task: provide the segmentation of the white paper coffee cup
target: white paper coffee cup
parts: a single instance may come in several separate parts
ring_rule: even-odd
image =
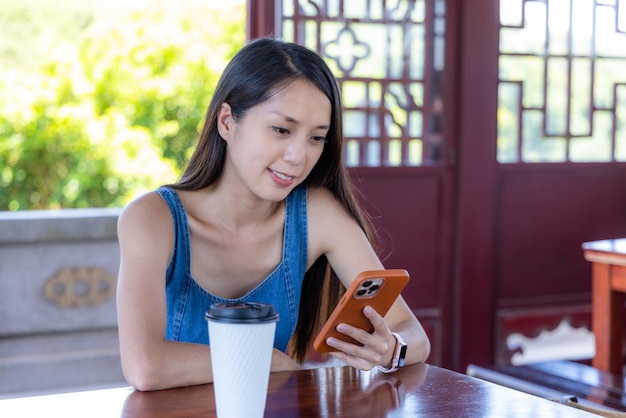
[[[218,418],[248,418],[263,417],[265,408],[276,325],[278,316],[272,305],[256,303],[221,303],[212,305],[205,317],[208,323],[216,409]]]

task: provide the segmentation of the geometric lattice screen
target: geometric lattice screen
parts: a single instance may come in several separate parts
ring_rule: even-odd
[[[500,0],[500,41],[498,107],[498,137],[497,158],[500,163],[575,162],[605,162],[626,161],[626,0]]]
[[[345,159],[349,166],[414,166],[441,164],[443,103],[442,80],[444,62],[445,0],[276,0],[276,15],[277,36],[309,47],[324,57],[337,79],[342,93],[344,112]]]

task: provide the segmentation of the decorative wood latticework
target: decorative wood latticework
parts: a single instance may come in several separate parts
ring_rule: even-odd
[[[498,135],[498,162],[503,163],[554,162],[558,163],[579,162],[607,162],[626,161],[626,0],[500,0],[500,33]]]
[[[327,61],[339,82],[344,104],[344,129],[346,149],[346,161],[349,166],[415,166],[440,164],[442,159],[443,99],[442,85],[444,62],[445,0],[278,0],[276,26],[281,38],[307,46],[321,54]]]

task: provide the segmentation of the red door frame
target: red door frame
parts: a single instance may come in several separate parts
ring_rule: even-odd
[[[438,364],[463,371],[468,363],[491,363],[493,358],[494,324],[494,237],[496,154],[497,77],[498,29],[498,9],[496,0],[448,0],[446,18],[446,86],[445,93],[446,119],[445,126],[447,161],[442,177],[444,185],[444,215],[442,242],[436,243],[441,253],[443,282],[437,290],[435,316],[440,330]],[[248,0],[247,33],[250,39],[273,34],[274,29],[274,0]],[[415,171],[417,176],[430,175],[430,168]]]
[[[499,12],[496,0],[458,1],[463,9],[461,23],[462,42],[459,51],[460,74],[459,141],[459,159],[457,184],[456,255],[455,296],[453,305],[456,309],[455,316],[453,369],[464,370],[469,363],[490,364],[493,358],[494,324],[494,258],[493,247],[495,208],[496,143],[497,133],[498,28]]]
[[[490,246],[491,208],[492,190],[485,186],[485,176],[492,176],[495,152],[488,149],[480,138],[494,138],[495,121],[486,120],[485,114],[495,115],[495,66],[492,72],[484,72],[485,62],[494,61],[495,39],[485,45],[484,37],[492,34],[495,24],[488,28],[483,24],[492,14],[481,12],[482,7],[467,7],[462,0],[449,0],[446,16],[447,29],[445,90],[446,116],[445,142],[446,164],[440,171],[427,166],[415,171],[418,176],[441,175],[443,205],[441,242],[432,243],[438,247],[442,281],[435,292],[434,309],[423,311],[426,318],[432,311],[433,333],[437,333],[438,350],[436,363],[459,370],[464,369],[466,363],[477,358],[490,358],[492,353],[488,350],[493,332],[489,320],[492,315],[491,296],[491,278],[488,274],[491,259],[487,250]],[[271,35],[275,24],[273,0],[248,0],[247,27],[248,39]],[[492,100],[475,100],[476,96],[483,98],[486,84],[490,84]],[[462,234],[458,234],[459,226],[467,224],[472,227]],[[457,115],[464,110],[469,110],[459,122]],[[473,348],[466,352],[457,348],[469,346]],[[459,195],[459,201],[454,205],[454,196]],[[367,177],[369,170],[365,169],[361,174]],[[469,281],[461,287],[462,278]],[[476,0],[485,4],[488,0]],[[469,164],[459,163],[467,159]],[[463,47],[466,52],[460,57]]]
[[[423,228],[425,218],[438,224],[426,240],[418,231],[400,245],[410,245],[399,262],[413,264],[417,274],[426,265],[427,279],[416,282],[410,291],[412,306],[436,343],[436,355],[428,361],[463,372],[469,363],[488,364],[507,361],[511,354],[505,344],[506,337],[516,331],[530,337],[545,329],[552,329],[565,318],[576,326],[588,326],[591,294],[591,267],[583,259],[580,244],[585,241],[626,236],[626,194],[622,192],[626,179],[626,163],[497,164],[497,108],[499,41],[499,0],[446,0],[445,139],[445,165],[398,169],[371,170],[360,169],[356,172],[368,180],[363,186],[372,191],[371,200],[391,197],[394,202],[384,202],[387,221],[404,240],[407,232],[399,229],[408,220],[412,227]],[[274,0],[248,0],[248,37],[271,35],[274,29]],[[425,203],[402,209],[401,193],[421,196]],[[389,190],[383,176],[404,185],[401,190]],[[414,262],[413,253],[423,260]],[[431,194],[420,195],[425,189]]]

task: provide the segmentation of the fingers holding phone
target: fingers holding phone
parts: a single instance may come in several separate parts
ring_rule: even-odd
[[[395,340],[383,317],[377,313],[375,309],[370,306],[366,306],[363,310],[363,314],[370,322],[373,332],[368,332],[363,329],[343,323],[339,323],[336,328],[339,333],[343,334],[346,338],[342,339],[335,337],[329,337],[325,343],[338,351],[330,351],[331,355],[352,366],[364,370],[369,370],[377,365],[390,363],[392,359]]]
[[[395,339],[383,317],[400,294],[409,280],[408,271],[400,269],[366,271],[360,273],[351,284],[315,340],[313,346],[315,350],[321,353],[329,352],[335,357],[355,367],[365,370],[371,369],[374,365],[383,364],[393,352],[389,345],[395,343]]]

